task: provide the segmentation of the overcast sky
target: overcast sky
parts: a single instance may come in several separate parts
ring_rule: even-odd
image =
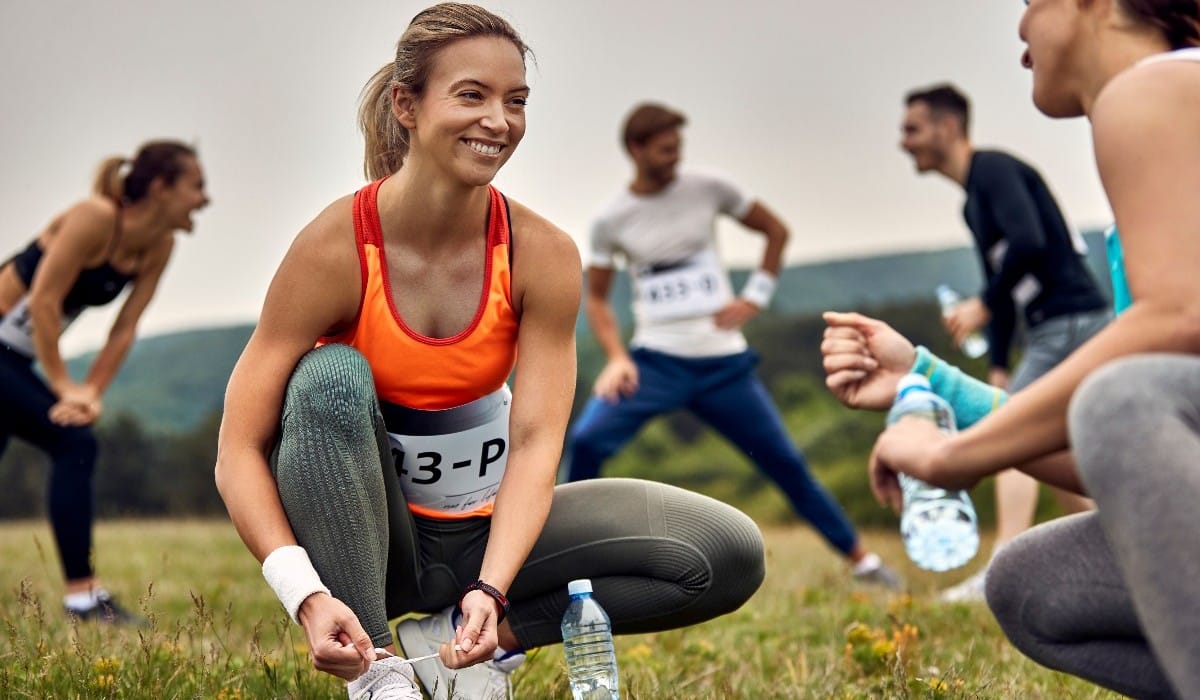
[[[1018,0],[862,0],[858,2],[639,0],[502,0],[482,3],[512,21],[534,50],[527,136],[496,184],[570,232],[584,250],[590,216],[630,175],[617,140],[618,125],[633,103],[659,99],[689,114],[684,164],[722,169],[785,218],[793,233],[785,258],[794,263],[899,250],[968,244],[959,188],[938,177],[917,177],[897,146],[903,94],[910,88],[948,79],[973,97],[975,144],[1001,147],[1029,160],[1045,174],[1071,222],[1083,228],[1104,225],[1110,217],[1092,162],[1087,124],[1081,120],[1052,122],[1033,109],[1015,28],[1024,5]],[[143,319],[142,334],[255,319],[271,276],[295,233],[332,199],[361,187],[361,141],[355,121],[358,92],[369,76],[394,55],[395,42],[413,15],[428,3],[367,0],[312,2],[301,0],[106,0],[0,0],[0,256],[6,257],[33,237],[53,215],[87,193],[95,167],[107,154],[129,154],[145,139],[171,137],[198,143],[213,204],[197,216],[195,236],[180,241],[157,297]],[[95,346],[102,340],[112,313],[92,310],[64,338],[68,353]],[[761,254],[760,239],[723,226],[720,245],[726,261],[747,266]]]

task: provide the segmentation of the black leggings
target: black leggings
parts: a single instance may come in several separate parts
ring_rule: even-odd
[[[368,365],[359,353],[343,345],[317,348],[302,359],[290,380],[283,410],[281,438],[273,466],[281,498],[295,535],[332,593],[352,609],[377,646],[392,643],[387,619],[412,611],[434,612],[455,603],[464,588],[477,577],[490,530],[489,517],[447,522],[412,516],[394,472]],[[568,601],[566,586],[571,579],[590,578],[618,633],[651,632],[694,624],[737,609],[756,591],[764,576],[763,540],[754,522],[736,509],[710,498],[659,483],[629,479],[598,479],[555,487],[549,520],[508,592],[513,607],[507,619],[523,649],[559,642],[559,624]]]
[[[48,492],[49,514],[66,580],[84,579],[92,576],[93,476],[97,453],[97,443],[90,427],[64,427],[51,422],[47,414],[58,399],[33,370],[32,360],[0,344],[0,455],[4,450],[11,436],[16,436],[34,445],[49,455],[52,462]]]

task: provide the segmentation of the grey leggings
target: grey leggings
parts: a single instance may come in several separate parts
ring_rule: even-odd
[[[1200,361],[1198,357],[1159,354],[1120,359],[1095,372],[1077,391],[1070,410],[1070,437],[1081,476],[1098,510],[1065,518],[1028,530],[1002,550],[988,569],[986,598],[1007,636],[1018,649],[1043,665],[1079,676],[1136,698],[1200,698],[1200,528]]]
[[[279,492],[297,541],[306,548],[326,586],[354,611],[376,646],[392,643],[388,619],[412,611],[433,612],[454,604],[479,571],[490,528],[488,517],[446,522],[411,515],[392,464],[369,366],[359,352],[336,344],[311,351],[299,363],[289,383],[283,409],[280,441],[272,464]],[[559,626],[568,601],[565,584],[572,579],[589,577],[618,634],[648,632],[687,626],[736,610],[757,590],[765,573],[762,535],[749,517],[721,502],[667,485],[633,479],[603,479],[557,486],[546,525],[508,592],[513,606],[507,618],[519,643],[526,649],[561,641]]]

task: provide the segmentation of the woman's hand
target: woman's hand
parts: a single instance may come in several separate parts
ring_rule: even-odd
[[[943,432],[931,421],[909,415],[888,427],[877,439],[869,461],[869,474],[872,491],[879,502],[899,511],[902,505],[902,494],[896,474],[904,474],[940,488],[952,490],[970,489],[982,477],[956,464],[950,456],[951,436]]]
[[[822,316],[827,324],[821,346],[826,374],[826,386],[846,406],[858,409],[885,410],[894,402],[898,381],[911,370],[916,356],[915,348],[907,339],[884,322],[855,313],[826,312]]]
[[[354,680],[367,670],[376,657],[373,644],[354,613],[342,601],[323,593],[316,593],[305,599],[298,612],[298,617],[307,637],[311,658],[316,669],[339,677],[348,681]]]
[[[455,632],[455,639],[442,644],[439,650],[440,658],[445,666],[452,669],[463,668],[492,658],[494,652],[498,645],[499,603],[484,591],[471,590],[461,600],[462,619]]]
[[[53,423],[64,426],[79,426],[90,425],[97,420],[102,412],[102,404],[99,392],[90,384],[77,384],[73,382],[67,382],[55,387],[59,400],[50,409],[48,415]]]

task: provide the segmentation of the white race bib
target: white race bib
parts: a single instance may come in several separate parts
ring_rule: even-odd
[[[28,295],[20,299],[0,321],[0,344],[6,345],[13,350],[30,358],[34,357],[36,353],[33,343],[33,323],[28,307]],[[62,331],[79,315],[77,311],[75,314],[63,314]]]
[[[717,257],[715,251],[708,249],[680,262],[669,265],[641,265],[632,270],[636,302],[643,318],[648,321],[664,321],[712,315],[731,301],[733,297],[728,278]]]
[[[512,394],[504,384],[495,392],[465,405],[443,410],[421,410],[390,404],[382,405],[394,466],[406,498],[413,505],[450,514],[468,513],[493,502],[507,464],[509,419]]]

